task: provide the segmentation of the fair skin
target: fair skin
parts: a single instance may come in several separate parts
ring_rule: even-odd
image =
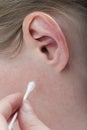
[[[29,102],[30,102],[33,108],[33,110],[41,121],[52,130],[73,130],[77,129],[81,130],[85,130],[87,129],[86,124],[87,124],[86,103],[86,96],[85,92],[86,80],[86,75],[85,66],[83,62],[79,63],[79,58],[75,56],[74,58],[72,70],[68,60],[71,58],[69,54],[70,52],[67,41],[58,23],[52,18],[48,15],[44,13],[38,12],[36,12],[31,14],[27,15],[23,22],[22,31],[23,29],[23,47],[19,55],[12,59],[2,58],[0,60],[0,89],[3,91],[0,91],[0,99],[12,93],[19,92],[23,93],[24,94],[26,87],[29,81],[35,81],[37,87],[35,89],[31,94],[29,98]],[[45,52],[42,51],[43,45],[48,51],[48,53],[45,49]],[[79,46],[78,44],[78,48],[80,48]],[[78,42],[79,44],[79,39]],[[76,45],[75,43],[74,46]],[[12,112],[10,115],[11,116]]]
[[[8,96],[2,100],[0,102],[0,129],[4,130],[8,130],[9,126],[8,128],[8,123],[10,119],[9,119],[15,111],[18,111],[19,107],[21,107],[19,113],[18,117],[19,125],[21,130],[38,130],[36,129],[41,130],[49,130],[49,128],[48,128],[38,119],[37,118],[34,114],[31,107],[30,106],[28,102],[29,101],[24,102],[21,108],[22,100],[22,95],[19,93],[15,93],[17,94],[13,94]]]

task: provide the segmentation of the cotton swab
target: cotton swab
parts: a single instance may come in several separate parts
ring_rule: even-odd
[[[27,89],[23,98],[23,101],[25,101],[28,97],[31,92],[32,92],[35,87],[35,83],[33,82],[29,82]],[[13,125],[16,119],[17,119],[18,113],[19,112],[16,112],[13,117],[9,125],[8,126],[8,130],[12,130]]]

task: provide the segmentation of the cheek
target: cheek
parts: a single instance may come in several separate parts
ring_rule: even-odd
[[[2,66],[4,67],[0,66],[0,68],[2,68],[0,75],[0,98],[4,98],[3,97],[8,95],[12,93],[19,92],[25,92],[25,91],[28,81],[32,80],[30,79],[31,75],[31,71],[29,70],[33,70],[32,69],[31,65],[29,66],[28,67],[25,60],[22,64],[22,62],[18,63],[20,62],[16,62],[13,64],[14,63],[9,63]]]
[[[36,59],[32,61],[33,60],[28,60],[27,58],[23,58],[23,59],[10,63],[6,64],[8,63],[6,63],[1,66],[0,64],[0,71],[1,69],[0,76],[0,99],[9,94],[17,92],[21,92],[24,93],[26,89],[26,87],[29,81],[33,81],[32,80],[36,82],[37,86],[41,86],[42,84],[44,85],[45,80],[46,82],[47,77],[45,73],[46,73],[45,71],[45,67],[46,67],[43,62],[42,64],[39,60],[39,59],[36,58]]]
[[[24,82],[22,72],[19,73],[17,70],[15,72],[13,69],[9,70],[9,68],[7,72],[3,72],[3,74],[0,74],[1,81],[0,84],[0,90],[1,88],[0,94],[0,98],[1,98],[8,95],[12,93],[19,92],[21,91],[21,86],[23,89]]]

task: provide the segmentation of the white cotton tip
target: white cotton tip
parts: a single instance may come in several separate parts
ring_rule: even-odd
[[[34,87],[35,89],[35,81],[34,83],[33,81],[29,83],[28,86],[28,91],[31,91],[29,92],[33,91]]]
[[[33,91],[36,85],[35,86],[35,82],[31,81],[33,82],[29,82],[26,92],[24,96],[23,100],[26,100],[28,97],[31,91],[32,92]]]

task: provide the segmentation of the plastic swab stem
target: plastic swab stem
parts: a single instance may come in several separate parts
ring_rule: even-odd
[[[33,82],[29,82],[27,89],[23,98],[23,102],[24,101],[28,98],[29,95],[35,87],[35,83]],[[8,130],[12,130],[13,125],[16,119],[17,119],[18,113],[19,112],[16,112],[13,117],[8,127]]]

